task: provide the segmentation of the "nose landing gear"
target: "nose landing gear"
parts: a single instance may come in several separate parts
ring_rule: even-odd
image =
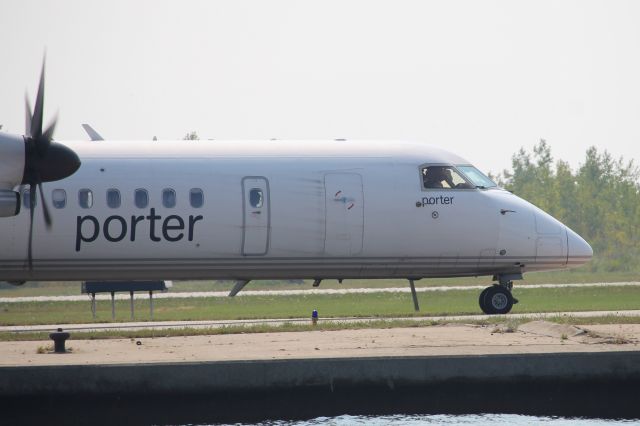
[[[482,311],[486,314],[496,314],[503,315],[510,312],[514,304],[518,303],[518,300],[513,297],[511,291],[513,287],[512,279],[522,279],[522,274],[514,274],[494,277],[499,281],[499,284],[495,284],[483,290],[479,297],[479,304]]]
[[[502,286],[496,284],[482,291],[479,298],[479,304],[482,311],[486,314],[507,314],[511,310],[514,303],[514,299],[509,290]]]

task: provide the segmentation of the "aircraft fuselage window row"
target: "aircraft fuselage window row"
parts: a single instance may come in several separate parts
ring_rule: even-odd
[[[88,209],[92,207],[94,203],[94,194],[92,190],[87,188],[78,190],[78,203],[81,208]],[[122,199],[120,191],[114,188],[109,188],[106,192],[106,203],[109,208],[116,209],[121,207]],[[175,190],[170,188],[164,188],[161,194],[162,205],[166,208],[174,208],[177,204],[177,195]],[[51,194],[52,202],[54,208],[59,209],[65,208],[67,204],[67,192],[63,189],[54,189]],[[141,209],[149,207],[149,194],[147,190],[141,188],[135,190],[133,200],[136,207]],[[204,204],[204,194],[201,188],[192,188],[189,192],[189,198],[190,206],[194,208],[201,208]],[[30,209],[30,191],[27,189],[23,191],[23,204],[26,209]]]

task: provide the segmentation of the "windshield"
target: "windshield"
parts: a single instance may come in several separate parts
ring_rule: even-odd
[[[457,169],[461,171],[476,187],[483,188],[490,188],[497,187],[497,184],[473,166],[467,165],[463,166],[457,166]]]
[[[423,187],[426,189],[471,189],[475,187],[475,184],[468,183],[463,176],[452,166],[445,166],[436,165],[424,167],[421,171],[423,182]]]

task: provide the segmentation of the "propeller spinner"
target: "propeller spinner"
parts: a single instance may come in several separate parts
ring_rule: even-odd
[[[28,97],[25,97],[26,105],[26,129],[24,137],[25,149],[25,163],[24,172],[21,184],[29,185],[30,213],[28,249],[28,259],[30,271],[33,265],[32,250],[34,213],[36,197],[36,186],[39,190],[46,227],[50,229],[52,221],[43,191],[42,183],[64,179],[77,171],[81,163],[79,158],[73,150],[61,144],[52,141],[57,120],[57,116],[43,132],[44,81],[45,71],[45,61],[43,60],[42,68],[34,110],[32,114]]]

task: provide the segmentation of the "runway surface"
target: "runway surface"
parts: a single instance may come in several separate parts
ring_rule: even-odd
[[[384,293],[410,293],[410,287],[377,288],[326,289],[318,288],[304,288],[292,290],[248,290],[242,291],[235,297],[248,296],[301,295],[330,295]],[[640,286],[640,282],[609,282],[607,283],[579,283],[557,284],[543,284],[515,285],[514,289],[557,288],[602,287],[635,287]],[[87,301],[91,297],[85,293],[81,295],[65,296],[4,297],[0,297],[0,303],[38,302],[59,301]],[[209,291],[207,292],[176,292],[154,293],[154,299],[195,298],[228,297],[229,291]],[[475,290],[480,291],[487,287],[483,285],[477,286],[446,286],[420,287],[416,288],[417,293],[433,292]],[[115,294],[115,300],[130,300],[129,294]],[[134,294],[134,299],[145,299],[149,297],[146,292]],[[111,296],[107,294],[96,295],[96,300],[111,300]]]
[[[311,322],[310,318],[293,318],[289,319],[224,320],[216,321],[168,321],[146,322],[129,322],[107,323],[65,324],[31,325],[21,326],[0,326],[0,332],[12,332],[16,333],[33,332],[47,332],[52,331],[60,327],[67,331],[86,331],[129,330],[155,329],[206,328],[236,327],[262,325],[279,326],[285,324],[303,324]],[[453,322],[476,321],[499,318],[503,320],[528,318],[534,320],[561,317],[574,317],[578,318],[615,316],[620,317],[631,317],[640,316],[640,310],[626,310],[624,311],[599,311],[565,312],[531,313],[511,314],[503,316],[487,315],[428,316],[384,318],[370,317],[360,317],[320,318],[319,323],[362,323],[376,321],[396,321],[394,320]]]

